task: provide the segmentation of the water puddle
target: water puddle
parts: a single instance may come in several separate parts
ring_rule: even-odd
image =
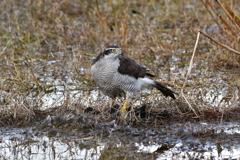
[[[178,126],[174,124],[163,129],[156,131],[155,134],[146,136],[132,135],[130,136],[126,133],[115,132],[107,136],[100,134],[86,137],[82,136],[57,133],[55,136],[51,136],[46,132],[35,128],[37,127],[19,128],[0,128],[0,158],[3,159],[82,159],[93,160],[104,159],[105,156],[117,159],[122,157],[129,159],[134,158],[148,159],[152,157],[155,159],[231,159],[240,159],[240,128],[238,123],[226,123],[221,125],[202,123],[198,123],[196,124],[187,124],[183,126]],[[206,127],[206,129],[215,131],[210,135],[207,131],[202,135],[195,135],[203,129],[201,125]]]

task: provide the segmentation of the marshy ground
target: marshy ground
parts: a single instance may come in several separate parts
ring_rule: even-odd
[[[239,127],[240,113],[240,40],[240,5],[239,1],[230,0],[214,1],[159,1],[155,0],[143,1],[107,1],[51,0],[47,1],[1,0],[0,5],[0,112],[0,159],[27,159],[31,158],[46,159],[117,159],[195,159],[240,158],[240,131]],[[94,57],[105,47],[114,44],[121,46],[125,54],[150,69],[156,80],[166,85],[179,94],[176,100],[166,98],[155,90],[141,92],[142,98],[131,106],[132,110],[123,117],[118,114],[118,110],[113,107],[109,108],[109,99],[100,93],[92,79],[89,70]],[[191,60],[198,32],[200,35],[195,54]],[[118,104],[122,105],[122,100],[118,99]],[[192,63],[191,72],[188,70]]]

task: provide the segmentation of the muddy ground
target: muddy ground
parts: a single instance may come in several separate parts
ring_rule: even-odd
[[[86,113],[79,115],[76,110],[66,110],[64,114],[60,115],[53,112],[46,117],[42,121],[34,122],[31,126],[18,128],[14,127],[1,127],[1,158],[6,159],[17,159],[37,158],[41,159],[45,157],[56,159],[64,159],[68,158],[75,159],[126,159],[209,159],[219,159],[230,158],[236,159],[240,158],[239,150],[240,148],[240,133],[239,120],[229,122],[225,119],[221,119],[220,112],[218,117],[212,117],[210,121],[205,120],[201,120],[195,117],[190,118],[185,115],[182,118],[173,116],[169,111],[165,110],[152,113],[141,110],[136,111],[136,119],[123,124],[119,123],[122,116],[117,116],[113,113],[107,113],[106,111],[104,116],[92,109],[88,108]],[[237,115],[240,109],[236,108],[233,115]],[[130,119],[134,115],[125,115]],[[101,118],[108,116],[108,119],[101,120]]]

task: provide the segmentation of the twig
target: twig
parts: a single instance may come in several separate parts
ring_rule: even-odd
[[[181,89],[181,94],[189,106],[195,114],[197,117],[198,115],[195,110],[185,96],[184,92],[183,91],[186,85],[188,78],[189,74],[190,75],[193,63],[193,61],[195,54],[199,39],[200,35],[200,31],[199,29],[197,36],[197,37],[194,48],[192,56],[190,62],[188,71],[186,76],[185,79],[183,86]]]
[[[200,30],[198,30],[197,38],[195,44],[192,56],[190,62],[188,71],[186,75],[184,83],[181,89],[181,94],[182,96],[185,100],[194,113],[198,116],[198,115],[195,110],[187,99],[183,91],[184,91],[185,86],[186,86],[189,75],[190,75],[193,63],[193,59],[194,59],[197,46],[199,41],[200,33],[202,34],[211,40],[223,47],[233,52],[234,53],[239,54],[240,56],[240,52],[237,51],[233,49],[228,46],[221,43],[211,37],[202,31]]]
[[[214,17],[213,13],[216,15],[214,16],[218,15],[214,9],[211,3],[212,2],[210,2],[207,0],[205,0],[205,3],[204,0],[201,0],[203,4],[207,10],[208,11],[215,22],[219,27],[222,31],[223,30],[221,26],[218,22],[216,18]],[[209,6],[210,8],[211,9],[208,8]],[[212,13],[211,11],[212,9]]]
[[[236,37],[237,33],[235,33],[235,31],[233,29],[228,23],[221,15],[222,14],[218,14],[216,10],[216,8],[215,10],[212,4],[209,0],[202,0],[202,2],[207,10],[210,14],[216,23],[219,27],[221,31],[222,32],[223,32],[223,28],[222,27],[218,22],[217,20],[212,13],[213,12],[215,15],[215,16],[219,18],[221,22],[222,22],[227,29],[224,29],[224,33],[225,31],[228,35],[232,37]],[[220,6],[221,8],[221,6],[222,5],[217,2]],[[209,10],[208,7],[210,7],[210,8]],[[211,12],[210,9],[213,11]],[[225,14],[227,14],[226,11]],[[228,32],[229,30],[230,32],[230,33]]]
[[[226,1],[227,0],[222,0],[224,5],[225,6],[227,11],[228,11],[232,18],[239,27],[240,27],[240,19],[235,13],[229,6]]]
[[[221,2],[218,1],[220,0],[216,0],[216,1],[220,6],[223,10],[227,16],[231,21],[238,29],[239,31],[240,29],[240,28],[236,22],[226,9],[224,8]]]
[[[235,50],[236,49],[233,49],[230,47],[226,45],[221,43],[210,36],[201,30],[199,30],[199,32],[214,42],[227,49],[231,51],[236,54],[240,55],[240,52]]]

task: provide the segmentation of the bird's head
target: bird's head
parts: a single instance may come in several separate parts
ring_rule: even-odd
[[[116,46],[112,45],[114,46],[109,46],[102,51],[101,52],[96,58],[93,62],[94,65],[97,61],[98,61],[102,59],[106,59],[113,60],[117,59],[119,55],[122,55],[123,57],[123,53],[120,47]]]
[[[103,52],[102,51],[103,56],[110,57],[117,57],[119,55],[123,55],[123,53],[120,47],[116,46],[107,46],[109,47],[105,48]]]

